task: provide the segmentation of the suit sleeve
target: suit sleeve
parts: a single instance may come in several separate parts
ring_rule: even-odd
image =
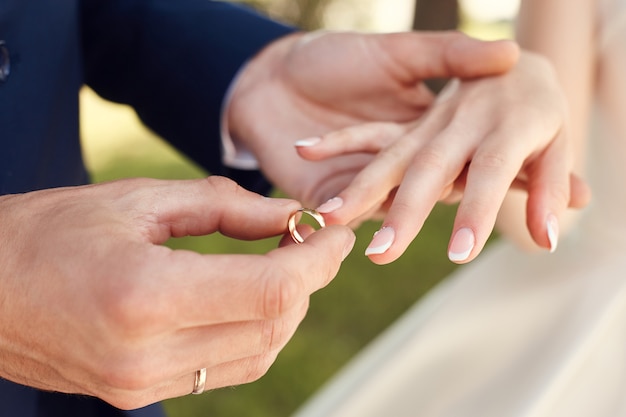
[[[257,171],[238,171],[223,166],[221,162],[220,135],[220,115],[223,98],[231,81],[241,66],[268,43],[295,30],[268,19],[246,8],[228,3],[205,0],[83,0],[81,13],[85,79],[87,84],[104,98],[132,106],[146,125],[213,174],[230,176],[244,186],[259,192],[267,192],[270,186]]]

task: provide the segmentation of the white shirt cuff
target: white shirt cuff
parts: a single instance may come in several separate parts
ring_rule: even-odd
[[[255,170],[259,169],[259,164],[254,154],[244,145],[231,136],[229,132],[227,113],[234,88],[241,74],[247,65],[247,62],[241,68],[232,80],[223,100],[221,111],[221,131],[222,153],[222,163],[227,167],[244,170]]]

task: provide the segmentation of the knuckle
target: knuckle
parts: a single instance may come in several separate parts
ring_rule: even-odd
[[[566,185],[561,183],[557,183],[553,182],[546,186],[547,190],[546,191],[549,199],[557,202],[561,205],[561,209],[567,207],[569,203],[571,195],[570,192],[570,188]]]
[[[221,195],[222,192],[230,193],[235,192],[240,189],[240,188],[236,182],[228,178],[221,176],[209,176],[204,180],[209,183],[210,188],[215,190],[215,192]]]
[[[130,336],[137,331],[141,324],[142,319],[141,306],[133,301],[134,297],[124,294],[117,297],[105,301],[104,304],[105,318],[104,316],[105,327],[112,333],[118,335],[122,335],[126,337]],[[142,300],[137,300],[140,304]]]
[[[385,160],[395,164],[401,163],[408,160],[411,154],[415,152],[416,141],[413,141],[408,138],[404,140],[400,140],[392,145],[382,150],[379,157]]]
[[[352,144],[356,142],[358,138],[354,130],[355,129],[347,128],[332,133],[331,139],[335,142],[346,144]],[[326,135],[329,136],[331,135]]]
[[[416,209],[412,202],[404,199],[398,199],[393,202],[394,215],[395,215],[394,221],[396,222],[400,219],[415,219]],[[402,222],[399,223],[402,224]]]
[[[510,163],[508,157],[504,154],[499,152],[491,151],[489,152],[482,152],[474,156],[471,162],[471,168],[474,169],[478,168],[478,169],[491,172],[492,171],[499,171],[503,169],[509,170]]]
[[[463,213],[464,218],[468,214],[473,214],[480,213],[481,218],[483,223],[479,224],[484,224],[487,222],[491,222],[493,216],[495,216],[501,204],[501,201],[495,198],[479,198],[475,199],[471,199],[470,201],[463,201]]]
[[[282,320],[272,320],[264,323],[263,327],[264,327],[262,334],[262,352],[269,352],[274,350],[278,348],[282,345],[283,338],[285,333],[284,328],[284,324]]]
[[[260,355],[252,359],[248,368],[243,382],[248,383],[256,381],[263,377],[267,373],[274,362],[275,355],[271,353],[270,354]]]
[[[144,391],[152,386],[156,377],[154,367],[149,364],[146,355],[130,354],[127,352],[115,355],[100,367],[99,378],[104,386],[115,392],[128,393],[134,393]]]
[[[393,137],[394,139],[402,133],[402,128],[395,123],[378,122],[366,123],[368,124],[343,129],[324,136],[324,139],[331,139],[326,142],[331,143],[337,146],[343,146],[350,150],[357,150],[369,152],[380,152],[390,141],[386,138]]]
[[[297,273],[293,272],[285,271],[281,269],[274,270],[263,273],[264,286],[262,300],[262,307],[263,317],[270,319],[275,319],[279,318],[302,298],[304,291],[301,277]]]
[[[267,353],[281,349],[285,346],[299,324],[305,317],[308,306],[308,297],[300,308],[294,308],[288,317],[284,319],[273,320],[264,322],[262,334],[262,352]]]
[[[208,182],[209,185],[208,190],[203,190],[221,201],[227,199],[235,201],[240,201],[238,200],[248,198],[253,194],[229,178],[219,176],[210,176],[200,181]]]
[[[438,149],[432,146],[426,146],[419,151],[415,156],[413,161],[416,166],[421,170],[436,171],[445,171],[447,164],[445,154]]]
[[[147,334],[152,327],[161,325],[164,321],[161,312],[162,308],[158,307],[163,303],[155,302],[154,298],[148,296],[135,284],[131,282],[126,282],[115,285],[104,292],[100,298],[101,316],[101,322],[105,331],[115,338],[123,342],[135,340]]]

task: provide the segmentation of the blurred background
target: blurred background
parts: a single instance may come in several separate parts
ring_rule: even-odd
[[[373,265],[362,253],[380,224],[371,221],[358,228],[356,247],[344,264],[338,276],[330,285],[313,296],[309,313],[297,332],[266,376],[254,383],[168,401],[164,404],[170,417],[238,416],[271,417],[288,416],[344,364],[380,332],[456,267],[447,259],[446,253],[455,207],[440,205],[436,209],[411,247],[398,261],[386,266]],[[422,30],[459,29],[475,37],[491,39],[512,37],[512,20],[517,10],[518,0],[251,0],[241,1],[273,17],[306,29],[319,28],[384,32],[415,29]],[[81,93],[81,122],[85,159],[95,182],[135,176],[173,179],[196,178],[208,175],[142,126],[131,108],[104,101],[86,87]],[[215,235],[206,237],[177,239],[167,242],[170,247],[191,249],[203,253],[263,253],[275,247],[278,241],[240,242]],[[431,88],[438,89],[442,84],[432,83]]]

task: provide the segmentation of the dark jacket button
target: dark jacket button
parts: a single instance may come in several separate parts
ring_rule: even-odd
[[[10,56],[8,48],[6,46],[5,42],[0,40],[0,81],[5,81],[8,77],[10,73]]]

